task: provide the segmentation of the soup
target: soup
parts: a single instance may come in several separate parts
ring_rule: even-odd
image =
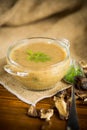
[[[64,60],[66,56],[66,52],[58,45],[54,44],[42,43],[31,43],[33,44],[22,45],[17,47],[13,49],[10,55],[10,58],[18,64],[22,66],[27,68],[28,69],[33,69],[38,70],[49,67],[50,66],[58,63],[59,62],[63,61]],[[43,54],[49,57],[51,59],[49,59],[45,61],[38,60],[40,61],[30,60],[29,57],[29,52],[28,54],[29,50],[31,54],[32,53],[39,55],[39,54]]]
[[[8,66],[7,64],[4,68],[7,72],[11,74],[17,79],[24,84],[27,89],[36,90],[43,90],[48,89],[54,87],[57,82],[61,80],[66,73],[69,67],[70,63],[69,49],[64,42],[62,45],[60,40],[59,42],[53,39],[41,38],[34,38],[30,39],[27,39],[27,41],[20,41],[20,43],[15,45],[8,49],[7,60]]]

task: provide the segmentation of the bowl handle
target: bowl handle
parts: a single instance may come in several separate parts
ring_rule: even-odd
[[[65,46],[69,48],[70,46],[70,42],[66,39],[65,38],[60,40],[64,43],[65,43]]]
[[[9,65],[5,65],[4,68],[4,70],[10,74],[15,76],[19,76],[23,77],[29,75],[27,72],[19,72],[14,69],[14,67],[12,67]]]

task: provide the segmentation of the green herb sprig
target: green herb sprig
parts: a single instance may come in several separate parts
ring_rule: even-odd
[[[77,64],[75,63],[71,65],[67,73],[64,78],[64,80],[68,82],[69,83],[74,83],[75,79],[75,76],[83,76],[84,75],[83,72],[82,68]]]
[[[51,57],[50,57],[42,52],[33,52],[32,50],[28,50],[27,52],[28,56],[28,60],[36,62],[45,62],[51,60]]]

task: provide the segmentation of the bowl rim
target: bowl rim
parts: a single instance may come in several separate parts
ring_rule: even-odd
[[[28,41],[34,39],[41,39],[44,40],[42,39],[48,40],[55,41],[51,43],[55,43],[56,45],[56,43],[62,47],[64,49],[66,49],[66,55],[65,59],[59,62],[52,65],[49,65],[49,68],[52,68],[62,64],[67,60],[69,59],[70,55],[70,49],[69,51],[70,44],[68,40],[63,38],[63,39],[52,38],[48,37],[29,37],[31,38],[27,38],[15,41],[16,42],[12,42],[14,43],[8,48],[6,58],[10,65],[14,66],[15,67],[19,67],[24,69],[24,70],[29,71],[32,69],[28,70],[30,69],[25,69],[23,68],[26,68],[16,62],[10,58],[10,54],[12,50],[13,49],[18,46],[23,44]],[[44,70],[44,68],[39,69],[42,70]],[[46,71],[46,68],[45,69]]]

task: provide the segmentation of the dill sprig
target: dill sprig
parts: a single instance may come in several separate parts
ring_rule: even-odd
[[[27,52],[28,56],[28,60],[36,62],[46,62],[52,59],[50,58],[52,57],[50,57],[46,54],[42,52],[37,51],[39,52],[33,52],[32,50],[28,50]]]

